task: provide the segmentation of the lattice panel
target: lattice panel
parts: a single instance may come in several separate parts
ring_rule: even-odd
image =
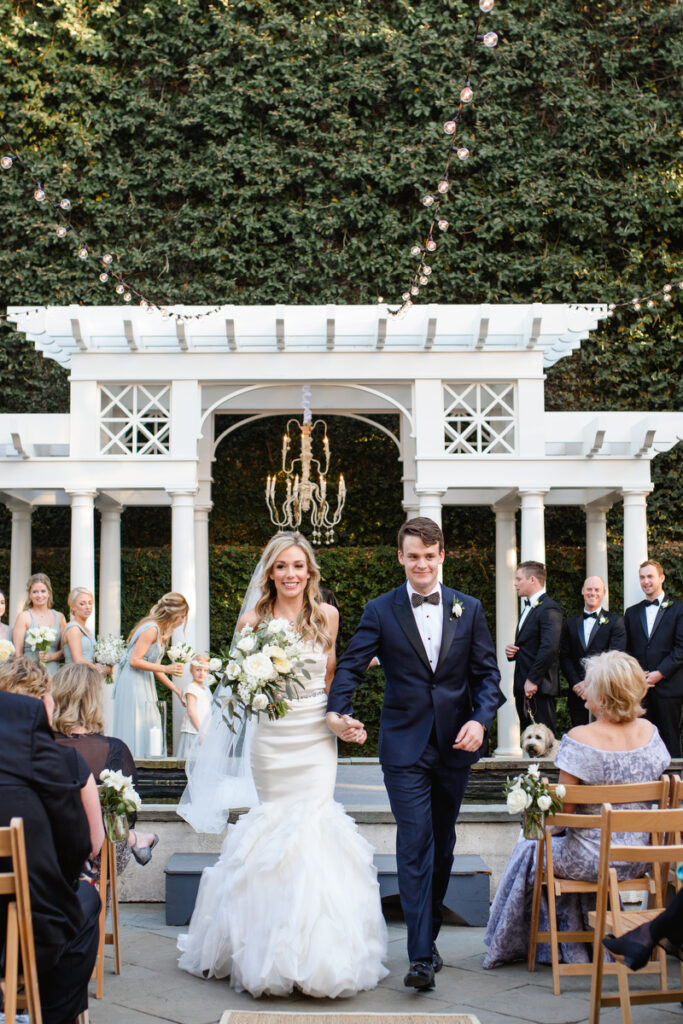
[[[100,453],[107,455],[168,455],[170,451],[170,385],[115,385],[100,386]]]
[[[449,454],[513,454],[515,450],[515,385],[506,383],[458,383],[444,384],[444,413],[445,451]]]

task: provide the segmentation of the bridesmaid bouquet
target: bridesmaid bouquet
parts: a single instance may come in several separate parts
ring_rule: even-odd
[[[44,652],[48,651],[53,642],[57,639],[58,633],[54,628],[45,626],[29,627],[26,632],[24,642],[32,651]]]
[[[195,655],[195,651],[189,643],[185,642],[181,642],[167,648],[166,655],[171,663],[175,663],[186,664],[192,661]]]
[[[104,769],[100,775],[99,797],[107,836],[113,843],[127,838],[128,832],[127,815],[141,809],[141,799],[132,784],[132,778],[119,771]]]
[[[272,619],[254,628],[248,625],[239,632],[223,668],[221,681],[228,692],[219,698],[223,718],[230,730],[236,734],[240,723],[263,714],[273,721],[285,716],[289,710],[288,700],[296,697],[296,688],[301,686],[296,675],[297,670],[308,679],[309,675],[304,666],[301,638],[285,619]]]
[[[98,663],[112,666],[118,664],[122,657],[126,649],[126,644],[122,637],[109,634],[104,634],[97,637],[94,647],[94,660]],[[104,679],[108,683],[113,683],[113,676],[109,675]]]
[[[13,643],[8,640],[0,640],[0,662],[3,662],[7,660],[15,654],[15,649]]]
[[[522,813],[522,830],[525,839],[543,839],[546,812],[555,813],[562,809],[562,800],[565,794],[564,786],[558,785],[551,789],[547,779],[541,778],[539,766],[532,763],[526,772],[512,779],[506,779],[505,787],[507,809],[510,814]]]

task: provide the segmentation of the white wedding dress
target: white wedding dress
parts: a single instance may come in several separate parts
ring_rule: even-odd
[[[229,977],[232,988],[249,991],[253,996],[290,994],[294,988],[314,997],[343,997],[374,987],[388,972],[382,962],[386,954],[386,934],[372,849],[333,797],[337,765],[336,740],[325,725],[326,699],[324,684],[327,656],[314,650],[306,652],[309,679],[300,678],[302,689],[286,717],[273,723],[262,717],[254,731],[251,754],[252,771],[260,802],[228,829],[217,865],[204,870],[188,933],[178,937],[179,966],[197,976]]]

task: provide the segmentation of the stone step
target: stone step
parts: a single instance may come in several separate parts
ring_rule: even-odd
[[[474,926],[483,926],[487,923],[490,901],[490,881],[491,871],[478,855],[455,855],[444,903],[458,923]],[[218,855],[206,853],[175,853],[170,858],[165,868],[166,882],[166,924],[181,926],[188,924],[195,904],[202,870],[218,862]],[[381,899],[399,896],[396,856],[388,854],[375,854],[374,861],[377,868]]]

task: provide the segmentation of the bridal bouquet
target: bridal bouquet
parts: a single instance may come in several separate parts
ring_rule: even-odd
[[[97,637],[94,647],[94,660],[98,663],[112,666],[119,663],[126,649],[126,644],[122,637],[109,634],[104,634]],[[109,674],[104,680],[108,683],[113,683],[113,676]]]
[[[303,659],[301,638],[285,619],[272,619],[258,625],[255,629],[248,625],[240,631],[224,666],[221,681],[228,692],[219,698],[223,717],[229,729],[236,733],[240,722],[265,714],[271,721],[284,717],[289,709],[288,699],[296,697],[295,688],[300,686],[296,676],[296,669],[308,678]]]
[[[3,662],[7,660],[15,654],[15,649],[13,643],[8,640],[0,640],[0,662]]]
[[[531,764],[526,772],[512,779],[506,779],[505,789],[507,806],[509,814],[522,813],[522,830],[525,839],[542,839],[544,835],[545,814],[549,812],[554,813],[562,810],[562,800],[566,792],[564,786],[558,784],[552,792],[548,781],[540,776],[540,770],[538,764]]]
[[[57,639],[58,633],[54,628],[45,626],[36,626],[30,628],[26,631],[24,643],[33,651],[44,652],[48,651],[53,642]]]
[[[110,840],[116,842],[127,838],[128,832],[127,815],[141,809],[141,799],[132,784],[132,777],[124,775],[121,771],[106,769],[101,772],[100,777],[99,797],[102,810],[105,829]]]
[[[195,651],[189,643],[185,642],[181,642],[167,648],[166,655],[171,663],[175,663],[186,664],[192,661],[195,655]]]

